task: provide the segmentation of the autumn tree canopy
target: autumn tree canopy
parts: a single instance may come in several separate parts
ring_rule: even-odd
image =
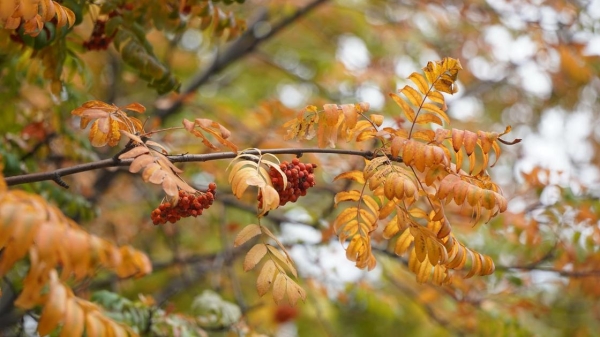
[[[3,104],[0,149],[0,331],[7,335],[97,336],[316,335],[483,335],[591,335],[599,328],[600,226],[598,93],[600,62],[597,3],[564,1],[462,1],[190,0],[170,1],[0,0],[0,100]]]

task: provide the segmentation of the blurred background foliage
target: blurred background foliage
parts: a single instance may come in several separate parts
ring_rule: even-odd
[[[551,0],[479,1],[289,0],[191,1],[66,0],[59,3],[75,12],[78,22],[62,35],[43,30],[46,40],[30,44],[18,30],[0,29],[0,148],[5,176],[44,171],[111,157],[119,150],[93,149],[69,111],[90,99],[123,105],[136,101],[148,107],[145,130],[180,125],[182,118],[211,118],[233,131],[232,141],[242,148],[301,147],[299,143],[284,140],[281,125],[307,104],[369,102],[373,111],[386,115],[388,123],[404,123],[397,107],[386,95],[407,84],[407,76],[429,62],[448,56],[460,59],[464,69],[459,75],[459,93],[447,99],[454,128],[502,132],[507,124],[524,143],[511,147],[490,172],[510,200],[509,211],[485,225],[471,226],[468,214],[457,214],[453,222],[473,248],[494,258],[497,270],[492,276],[463,280],[457,277],[451,286],[417,285],[405,262],[375,244],[380,264],[373,272],[356,271],[331,233],[333,195],[345,187],[331,181],[339,172],[362,166],[362,159],[333,155],[305,155],[304,161],[319,164],[317,187],[299,201],[269,215],[269,224],[291,251],[307,294],[306,302],[295,307],[276,306],[270,297],[258,298],[255,288],[256,273],[243,273],[241,263],[245,247],[233,249],[233,237],[247,224],[255,222],[253,197],[235,201],[226,182],[226,160],[185,164],[185,176],[195,187],[204,188],[213,180],[218,184],[217,203],[201,217],[153,227],[149,215],[164,196],[159,189],[120,169],[87,172],[65,178],[72,188],[65,190],[48,181],[18,187],[44,196],[90,232],[118,244],[129,244],[149,254],[155,272],[141,279],[119,279],[107,274],[73,286],[77,295],[90,298],[139,333],[150,335],[207,335],[259,334],[285,336],[388,335],[433,336],[461,335],[522,336],[588,336],[600,329],[600,200],[600,100],[600,2]],[[155,135],[175,153],[200,153],[207,150],[185,133]]]

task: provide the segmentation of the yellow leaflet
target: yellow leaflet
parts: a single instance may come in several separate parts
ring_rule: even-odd
[[[464,278],[469,278],[475,275],[479,275],[482,265],[481,255],[479,253],[468,250],[468,252],[471,257],[472,265],[471,264],[471,269],[469,272]]]
[[[410,231],[407,227],[398,238],[395,245],[394,252],[397,255],[403,255],[408,249],[413,240],[413,236],[412,236]]]
[[[420,92],[424,95],[428,95],[429,89],[427,82],[424,77],[421,74],[414,72],[408,78],[416,85]]]
[[[410,102],[412,104],[415,106],[420,108],[422,103],[423,103],[423,97],[418,91],[411,87],[407,85],[401,91],[407,98]]]
[[[369,195],[364,195],[362,200],[363,202],[375,216],[379,217],[379,206],[375,200]]]
[[[434,91],[430,91],[427,96],[430,100],[441,105],[442,105],[442,110],[446,110],[445,100],[444,96],[440,92]]]
[[[348,179],[353,180],[361,184],[365,184],[365,180],[364,175],[362,171],[354,170],[355,171],[344,172],[340,174],[333,179],[335,181],[339,179]]]
[[[233,245],[235,247],[241,246],[249,240],[256,236],[261,234],[260,226],[253,224],[252,224],[243,228],[238,234],[235,238],[235,242],[234,240]]]
[[[390,93],[389,96],[401,107],[409,122],[414,122],[415,118],[415,113],[411,106],[399,96],[393,93]]]
[[[290,271],[295,275],[297,275],[297,272],[291,261],[285,256],[276,248],[273,246],[266,244],[268,245],[266,245],[270,253],[287,266]]]
[[[434,115],[430,114],[420,114],[417,118],[415,122],[417,124],[425,124],[432,123],[440,125],[444,125],[443,124],[442,120],[438,117]]]
[[[371,139],[375,137],[376,131],[371,129],[372,130],[365,130],[359,133],[356,138],[356,142],[363,142],[363,141]]]
[[[287,284],[286,279],[286,275],[282,273],[278,273],[275,279],[275,281],[273,285],[273,298],[277,305],[281,304],[285,295]]]
[[[377,126],[381,126],[384,120],[384,116],[379,114],[371,114],[370,116],[370,120]]]
[[[288,278],[287,290],[287,294],[289,303],[293,306],[297,303],[298,299],[302,299],[304,301],[306,297],[306,294],[304,290],[297,284],[292,280]]]
[[[417,281],[419,283],[426,283],[429,278],[431,272],[431,268],[432,266],[429,262],[427,259],[423,261],[419,261],[418,268],[416,275]]]
[[[267,253],[267,246],[263,243],[259,243],[250,248],[244,259],[244,271],[248,271],[252,269]]]
[[[438,264],[440,257],[440,248],[434,238],[430,237],[426,237],[426,245],[427,253],[430,264],[434,266]]]
[[[422,109],[433,113],[440,117],[448,124],[450,124],[450,122],[449,118],[445,112],[436,105],[432,103],[423,103],[422,105]]]
[[[275,273],[277,269],[273,260],[269,260],[265,262],[257,279],[256,286],[259,296],[263,296],[270,288],[272,284]]]

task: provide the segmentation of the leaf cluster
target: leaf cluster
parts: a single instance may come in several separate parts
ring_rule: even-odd
[[[295,305],[299,299],[305,300],[306,294],[304,290],[287,274],[286,270],[290,272],[294,277],[298,277],[296,269],[289,254],[283,245],[269,229],[264,226],[255,224],[250,224],[240,231],[234,242],[235,247],[242,245],[257,236],[264,235],[272,240],[276,243],[277,247],[266,243],[257,243],[247,252],[243,265],[244,271],[248,271],[254,269],[259,262],[266,256],[268,257],[262,266],[257,279],[256,286],[259,296],[264,296],[272,287],[273,298],[278,305],[282,303],[287,296],[287,302],[291,305]]]
[[[0,276],[5,276],[17,261],[25,259],[29,260],[29,270],[23,281],[23,288],[14,305],[29,310],[37,305],[43,307],[37,331],[43,336],[62,326],[61,335],[82,334],[84,329],[88,335],[107,334],[127,335],[131,332],[128,327],[118,324],[107,318],[97,306],[83,299],[76,297],[65,282],[71,278],[78,281],[96,274],[99,267],[113,271],[120,277],[138,277],[150,273],[152,267],[146,255],[128,246],[118,247],[105,240],[84,231],[76,223],[64,216],[62,212],[37,195],[17,190],[7,191],[4,184],[0,184],[0,246],[2,253],[0,260]]]
[[[44,28],[44,24],[56,18],[56,29],[60,28],[64,26],[72,27],[76,19],[74,12],[72,10],[58,2],[50,0],[40,0],[36,1],[26,0],[8,0],[0,2],[0,25],[5,29],[11,29],[15,30],[21,27],[23,34],[34,37],[39,35]]]
[[[343,133],[347,141],[353,140],[357,142],[374,139],[383,144],[375,152],[377,156],[366,163],[364,169],[342,173],[334,179],[348,179],[362,185],[362,189],[338,192],[334,203],[351,202],[357,204],[341,211],[332,225],[341,242],[349,241],[346,251],[347,258],[361,268],[373,269],[377,263],[372,248],[372,238],[379,226],[383,225],[383,239],[395,240],[392,250],[398,255],[408,254],[409,269],[416,274],[419,283],[431,280],[437,284],[451,282],[449,270],[468,268],[465,277],[491,274],[495,269],[491,258],[467,247],[455,237],[445,209],[450,203],[464,210],[470,210],[475,223],[485,213],[487,221],[507,209],[507,202],[499,188],[487,174],[490,155],[493,149],[496,163],[501,153],[499,143],[511,145],[519,141],[508,142],[499,138],[510,131],[510,126],[502,133],[448,129],[449,120],[444,95],[457,92],[456,81],[461,66],[458,60],[447,58],[440,61],[428,63],[421,74],[415,72],[408,77],[417,89],[408,85],[399,90],[400,95],[392,93],[390,97],[398,104],[410,124],[410,128],[394,127],[382,127],[383,115],[364,116],[364,104],[350,105],[325,105],[322,112],[310,106],[295,119],[286,123],[289,138],[309,139],[316,133],[319,147],[334,146],[339,132]],[[465,155],[468,159],[468,173],[462,170]],[[432,124],[438,125],[435,131],[430,128]]]
[[[262,207],[259,211],[259,216],[263,216],[271,210],[278,208],[280,204],[280,198],[278,193],[274,187],[268,169],[273,168],[280,174],[284,186],[287,186],[287,177],[281,169],[279,161],[275,156],[269,155],[264,156],[272,156],[277,162],[265,159],[263,155],[255,155],[241,152],[232,162],[228,168],[230,171],[228,181],[231,186],[233,194],[240,199],[249,186],[256,186],[258,189],[258,194],[262,196]]]

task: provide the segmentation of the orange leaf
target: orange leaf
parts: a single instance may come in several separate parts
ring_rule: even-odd
[[[474,152],[477,142],[478,137],[476,133],[466,130],[464,132],[464,141],[465,150],[468,156],[469,156]]]
[[[139,113],[144,113],[146,110],[146,108],[142,105],[138,103],[132,103],[122,107],[122,109],[127,110],[133,111]]]
[[[67,295],[67,291],[64,285],[62,285],[58,278],[57,274],[55,270],[51,270],[50,275],[50,287],[47,300],[46,301],[37,327],[40,335],[46,335],[53,331],[59,323],[62,320],[66,310]]]
[[[119,156],[119,159],[126,159],[138,157],[139,155],[149,153],[149,149],[143,146],[138,146],[124,153]]]
[[[84,312],[82,309],[72,297],[67,302],[64,317],[63,325],[61,329],[60,337],[74,336],[78,336],[83,335],[84,327]]]
[[[351,104],[344,104],[340,106],[344,115],[346,125],[347,125],[348,129],[353,129],[356,125],[358,120],[358,116],[359,116],[356,110],[355,105]]]
[[[389,96],[401,107],[409,122],[414,122],[415,118],[415,113],[411,106],[399,96],[393,93],[390,93]]]

